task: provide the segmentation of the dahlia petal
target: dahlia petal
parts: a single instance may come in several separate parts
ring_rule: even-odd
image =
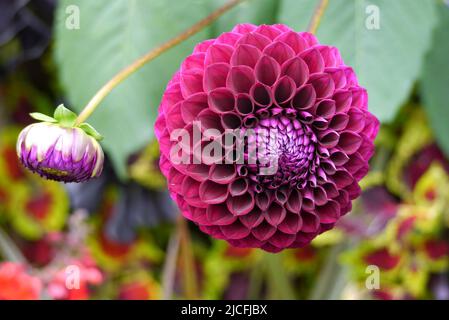
[[[214,182],[221,184],[227,184],[231,182],[235,181],[236,173],[236,169],[234,165],[222,164],[216,164],[211,166],[210,168],[209,175],[209,179]]]
[[[235,66],[244,65],[254,68],[257,62],[260,58],[262,56],[262,52],[256,47],[252,45],[242,44],[237,47],[233,53],[231,58],[230,61],[231,66]]]
[[[248,44],[256,47],[260,50],[263,51],[264,48],[271,43],[270,39],[260,34],[256,33],[247,33],[242,36],[238,41],[236,45]]]
[[[186,172],[188,172],[189,176],[196,180],[200,182],[202,182],[208,179],[209,177],[209,173],[210,167],[204,164],[191,164],[187,166],[187,168]]]
[[[275,198],[276,202],[282,205],[284,205],[287,201],[288,200],[287,191],[285,188],[280,188],[275,191]]]
[[[232,197],[228,198],[226,203],[229,210],[233,215],[239,216],[244,215],[250,212],[254,207],[255,203],[254,196],[250,193],[246,193],[240,196]]]
[[[370,159],[372,156],[374,152],[374,145],[372,141],[368,139],[364,138],[360,147],[358,150],[362,157],[366,159]],[[362,135],[363,137],[363,134]]]
[[[341,166],[345,164],[349,159],[349,157],[343,152],[339,150],[333,150],[330,156],[330,160],[337,166]]]
[[[347,125],[346,128],[348,131],[352,131],[357,133],[361,131],[365,128],[365,116],[364,112],[360,111],[360,110],[353,107],[348,111],[349,120]]]
[[[338,132],[341,131],[346,128],[347,125],[349,121],[349,115],[348,115],[344,113],[336,113],[332,118],[329,124],[329,128],[330,128]]]
[[[206,207],[203,201],[200,199],[199,192],[200,183],[196,181],[188,176],[186,176],[183,181],[182,186],[182,194],[184,195],[184,199],[189,205],[199,207]]]
[[[334,83],[331,76],[327,74],[323,73],[325,74],[315,74],[311,75],[309,81],[315,89],[316,95],[318,99],[324,99],[329,97],[333,94],[335,87]]]
[[[365,165],[352,175],[356,181],[359,181],[368,173],[369,169],[369,165]]]
[[[250,91],[250,95],[252,98],[253,102],[257,105],[261,107],[267,107],[271,105],[273,101],[273,99],[271,95],[271,89],[267,86],[261,83],[257,82],[251,87]]]
[[[354,180],[352,184],[347,187],[346,188],[346,189],[348,193],[349,200],[353,200],[357,198],[361,193],[361,189],[358,183],[357,182],[357,177],[356,180]],[[361,169],[365,170],[366,165]],[[363,176],[367,173],[365,172],[361,175]]]
[[[192,95],[182,102],[181,107],[181,115],[184,122],[187,123],[194,121],[200,112],[208,108],[208,97],[204,92],[200,92]]]
[[[206,40],[196,45],[193,50],[193,53],[202,53],[206,52],[209,47],[210,46],[216,41],[213,39],[208,39],[210,40]]]
[[[278,62],[273,58],[267,55],[263,55],[256,64],[254,72],[255,70],[256,79],[260,82],[268,86],[272,85],[276,82],[280,75],[280,66]]]
[[[248,180],[244,178],[239,178],[237,179],[236,179],[229,184],[229,193],[233,196],[238,196],[242,195],[248,191],[249,185]]]
[[[272,40],[279,36],[282,32],[279,29],[269,25],[260,25],[253,31],[256,33],[263,35]]]
[[[338,147],[348,155],[352,155],[354,153],[358,150],[362,143],[362,137],[361,137],[357,134],[353,132],[347,131],[340,133],[340,138],[338,143]]]
[[[256,25],[248,23],[244,23],[242,24],[237,24],[232,30],[232,32],[238,33],[245,34],[249,33],[255,30],[257,27]]]
[[[312,85],[308,84],[299,88],[296,92],[292,100],[291,101],[291,106],[296,109],[302,110],[306,110],[312,107],[314,103],[316,98],[316,94],[315,90]]]
[[[301,209],[302,203],[302,196],[300,192],[296,189],[292,189],[290,194],[286,203],[286,208],[290,211],[295,213],[299,213]]]
[[[348,67],[344,68],[346,76],[347,87],[354,87],[358,85],[357,77],[356,76],[353,69],[351,67]]]
[[[324,61],[318,49],[314,48],[309,48],[301,53],[298,57],[302,58],[307,65],[309,70],[310,74],[321,73],[324,71],[325,65]]]
[[[229,112],[231,113],[224,114],[221,119],[223,127],[226,129],[236,129],[240,128],[242,124],[242,120],[240,116],[237,114],[233,112]]]
[[[197,53],[189,56],[182,62],[180,70],[182,75],[183,72],[188,72],[195,69],[200,69],[201,73],[204,68],[205,54],[203,53]]]
[[[346,87],[346,77],[344,72],[345,71],[340,68],[326,68],[325,71],[325,73],[329,74],[332,78],[335,85],[335,89],[341,89]]]
[[[201,130],[203,131],[211,129],[215,129],[221,132],[223,131],[223,128],[221,124],[221,119],[218,114],[214,112],[210,109],[205,109],[199,113],[197,118],[201,125]]]
[[[332,199],[338,197],[339,193],[339,192],[334,182],[328,182],[322,185],[326,193],[328,198]]]
[[[351,174],[350,174],[345,170],[337,170],[337,172],[332,176],[333,180],[337,186],[337,187],[341,189],[346,187],[352,183],[354,179],[353,178]]]
[[[294,80],[287,76],[284,76],[278,80],[274,86],[274,100],[278,106],[287,103],[292,99],[296,92],[296,85],[294,81]]]
[[[333,223],[337,221],[340,215],[339,216],[340,208],[339,203],[333,200],[329,200],[326,204],[319,206],[316,207],[316,211],[319,217],[321,223]]]
[[[207,220],[206,209],[202,208],[193,207],[189,206],[191,207],[187,210],[191,213],[190,218],[190,220],[196,223],[203,225],[210,225],[210,223],[208,219]]]
[[[315,203],[313,198],[311,198],[311,195],[307,193],[305,193],[304,195],[303,193],[302,208],[302,209],[307,210],[305,211],[312,212],[313,211],[315,207]]]
[[[202,182],[199,188],[198,193],[199,191],[199,196],[204,203],[209,204],[215,204],[222,203],[227,200],[228,194],[228,189],[226,185],[219,184],[214,182],[215,181],[207,180]]]
[[[236,96],[236,110],[239,114],[243,116],[248,115],[253,113],[254,109],[254,105],[253,103],[250,95],[243,93],[241,93]]]
[[[265,241],[271,238],[276,231],[277,229],[265,221],[264,221],[256,227],[251,230],[251,232],[256,239],[260,241]]]
[[[314,213],[306,211],[303,211],[301,214],[302,222],[302,226],[301,231],[306,232],[316,232],[318,229],[320,225],[320,220],[318,216]]]
[[[323,46],[321,45],[316,47],[319,51],[323,59],[326,68],[330,68],[334,67],[339,66],[340,62],[341,62],[341,58],[338,53],[338,50],[336,53],[336,48],[327,46]]]
[[[352,101],[352,92],[347,90],[339,90],[334,93],[334,94],[332,98],[336,103],[336,112],[342,113],[346,113],[349,109],[351,105]]]
[[[257,239],[251,234],[250,234],[246,237],[241,239],[235,240],[234,239],[230,240],[229,241],[230,244],[236,247],[243,248],[252,248],[261,247],[263,244],[263,242]]]
[[[290,246],[296,239],[296,235],[288,234],[278,231],[270,238],[269,243],[270,244],[274,246],[271,250],[273,250],[270,252],[278,252],[282,250],[282,248],[286,248]],[[270,249],[267,250],[270,251]]]
[[[233,32],[225,32],[218,36],[215,42],[216,43],[221,43],[229,45],[234,46],[239,39],[241,38],[241,34]]]
[[[235,100],[234,95],[229,89],[225,88],[218,88],[209,92],[208,99],[210,108],[217,113],[223,113],[228,112],[233,110],[235,105]]]
[[[243,123],[246,128],[254,128],[258,123],[258,118],[253,115],[248,115],[243,119]]]
[[[313,46],[318,44],[318,41],[314,34],[307,32],[300,32],[299,35],[303,38],[305,39],[309,46]]]
[[[314,190],[312,191],[314,200],[316,205],[320,206],[326,203],[328,198],[328,197],[323,187],[319,186],[316,187],[312,189]]]
[[[271,225],[276,227],[278,225],[283,221],[287,213],[285,208],[281,205],[276,202],[273,202],[267,211],[264,212],[264,219]]]
[[[256,207],[254,207],[250,212],[245,215],[239,217],[240,222],[245,226],[250,229],[252,229],[258,226],[259,225],[264,221],[264,217],[260,209]]]
[[[297,33],[293,31],[289,31],[283,33],[276,38],[275,37],[274,41],[278,41],[284,43],[285,43],[291,47],[295,53],[296,54],[298,54],[305,50],[305,49],[309,47],[309,46],[305,39],[302,37]]]
[[[324,130],[328,128],[329,122],[325,119],[321,117],[315,117],[317,118],[313,119],[312,124],[313,127],[318,130]]]
[[[208,234],[217,239],[226,239],[219,226],[212,226],[200,225],[199,227],[201,231],[206,232],[204,233]]]
[[[231,68],[231,69],[227,78],[226,83],[227,87],[232,89],[236,93],[249,93],[250,89],[255,82],[255,77],[253,71],[250,67],[246,66],[235,66]]]
[[[278,247],[277,247],[272,244],[268,242],[266,243],[265,243],[260,247],[264,250],[271,253],[277,253],[281,251],[283,249]]]
[[[181,91],[184,98],[186,98],[193,94],[197,93],[202,92],[203,88],[203,74],[202,70],[196,69],[190,69],[192,70],[187,70],[181,73]]]
[[[283,220],[277,227],[281,232],[288,234],[296,235],[302,228],[303,224],[303,221],[300,215],[295,213],[288,212]]]
[[[204,60],[204,65],[210,65],[216,63],[224,63],[228,64],[230,61],[231,55],[233,54],[234,50],[232,46],[225,44],[215,43],[209,47],[206,53]]]
[[[211,205],[207,207],[206,212],[207,217],[210,222],[217,226],[221,226],[228,225],[234,223],[237,219],[238,218],[228,211],[227,207],[223,204],[217,204],[215,205]]]
[[[293,49],[288,45],[282,42],[276,41],[264,48],[263,54],[271,57],[278,62],[279,65],[281,65],[286,61],[294,57],[295,53]]]
[[[229,64],[225,63],[216,63],[210,65],[206,67],[204,75],[203,83],[203,87],[206,92],[210,92],[214,89],[222,87],[226,87],[226,81],[230,68]]]
[[[328,119],[332,118],[334,115],[336,110],[336,106],[335,101],[328,99],[324,99],[319,102],[319,103],[315,105],[315,115],[323,118]]]
[[[232,240],[236,240],[244,238],[249,235],[251,231],[247,228],[241,223],[237,220],[233,223],[228,225],[222,226],[220,228],[222,232],[226,237],[228,239]]]
[[[268,192],[264,192],[256,195],[255,198],[256,205],[263,211],[267,210],[269,207],[272,201],[271,196]]]
[[[338,144],[339,140],[339,134],[336,132],[330,129],[323,131],[318,133],[319,141],[319,143],[327,148],[331,148],[336,146]]]
[[[284,62],[281,67],[281,75],[285,75],[290,77],[296,83],[296,87],[300,87],[305,84],[309,76],[309,70],[307,65],[304,60],[299,57],[295,57],[291,59]]]
[[[185,123],[181,114],[181,108],[182,102],[180,102],[175,105],[167,112],[166,119],[167,128],[168,128],[170,132],[177,128],[181,128],[185,126]]]

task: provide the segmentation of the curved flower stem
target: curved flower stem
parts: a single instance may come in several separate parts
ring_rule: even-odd
[[[198,299],[199,297],[197,282],[196,268],[194,255],[193,253],[191,240],[188,227],[187,220],[180,214],[178,222],[178,226],[180,234],[180,242],[182,270],[183,287],[185,296],[188,299]]]
[[[317,6],[312,17],[312,18],[308,27],[308,32],[315,34],[320,23],[325,10],[328,6],[329,0],[321,0]]]
[[[162,274],[163,274],[162,278],[163,292],[163,299],[168,300],[172,299],[176,275],[176,268],[178,260],[178,256],[180,244],[180,232],[179,228],[176,228],[171,237],[168,244],[166,256]]]
[[[6,260],[27,265],[27,262],[25,258],[17,247],[12,240],[2,228],[0,226],[0,252],[2,257]]]
[[[83,123],[90,116],[105,97],[119,84],[140,68],[166,51],[182,42],[198,32],[213,22],[226,12],[245,0],[230,0],[230,1],[213,12],[208,16],[192,26],[188,29],[160,46],[150,51],[123,69],[105,84],[92,98],[79,115],[76,121],[76,125]]]

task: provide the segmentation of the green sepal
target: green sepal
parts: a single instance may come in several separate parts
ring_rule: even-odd
[[[97,141],[101,141],[103,138],[103,136],[93,127],[89,124],[87,123],[83,123],[79,125],[80,130],[81,129],[87,134],[91,136],[97,140]]]
[[[36,112],[28,114],[34,119],[40,121],[54,123],[58,121],[52,117],[46,115],[41,113]]]
[[[68,109],[62,104],[56,108],[56,109],[54,113],[54,118],[63,126],[69,127],[73,127],[75,124],[77,116],[76,114]]]

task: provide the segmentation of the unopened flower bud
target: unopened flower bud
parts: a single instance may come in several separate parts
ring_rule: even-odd
[[[102,171],[104,160],[104,153],[98,141],[101,137],[90,125],[84,123],[79,126],[74,126],[76,115],[61,105],[55,113],[54,118],[39,114],[31,114],[31,116],[45,122],[35,123],[30,125],[23,129],[19,136],[17,143],[17,153],[19,158],[25,167],[42,176],[52,180],[67,182],[82,182],[94,177],[98,177]]]

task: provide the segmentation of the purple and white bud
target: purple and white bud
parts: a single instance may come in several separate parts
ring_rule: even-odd
[[[59,123],[41,122],[32,124],[23,129],[19,136],[17,143],[17,154],[24,166],[43,177],[53,180],[67,182],[82,182],[94,177],[98,177],[102,172],[104,160],[104,153],[98,141],[79,127],[66,127]]]

